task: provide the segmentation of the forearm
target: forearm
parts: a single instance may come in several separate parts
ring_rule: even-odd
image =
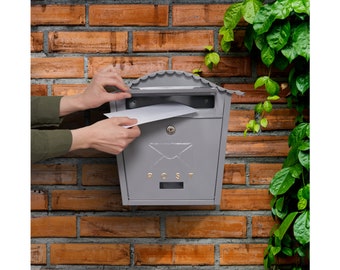
[[[41,161],[46,159],[60,156],[65,154],[69,152],[72,142],[72,133],[68,130],[41,130],[31,129],[31,162],[33,163]]]

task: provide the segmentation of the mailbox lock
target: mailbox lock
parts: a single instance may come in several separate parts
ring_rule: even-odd
[[[176,128],[172,125],[169,125],[166,129],[167,134],[172,135],[176,132]]]

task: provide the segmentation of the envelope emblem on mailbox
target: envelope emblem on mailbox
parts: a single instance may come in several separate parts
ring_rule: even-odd
[[[180,169],[180,168],[184,169],[191,170],[193,166],[193,158],[192,143],[150,143],[149,146],[152,150],[154,159],[150,160],[152,163],[150,170],[155,167],[161,167],[165,166],[168,168],[174,168]]]

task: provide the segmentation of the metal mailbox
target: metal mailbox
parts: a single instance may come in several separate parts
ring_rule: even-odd
[[[129,83],[132,95],[129,99],[111,102],[110,106],[111,112],[125,110],[163,103],[174,102],[190,106],[198,110],[193,114],[166,119],[140,125],[141,135],[124,150],[117,158],[119,176],[123,205],[208,205],[219,204],[221,195],[225,158],[226,139],[230,109],[231,97],[233,93],[243,95],[241,91],[231,91],[223,88],[196,75],[182,71],[172,70],[165,70],[141,77]]]

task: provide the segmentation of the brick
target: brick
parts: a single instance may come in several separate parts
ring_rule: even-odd
[[[271,181],[274,176],[282,167],[282,163],[252,163],[250,164],[249,165],[249,183],[253,185],[261,185],[265,184],[269,185]]]
[[[170,216],[166,218],[166,237],[171,238],[246,238],[246,217],[242,216]]]
[[[173,15],[172,22],[173,26],[223,26],[223,20],[224,14],[230,5],[226,4],[225,5],[221,4],[199,4],[195,5],[173,5]]]
[[[249,120],[254,119],[254,110],[242,110],[238,109],[240,110],[230,110],[228,127],[228,131],[233,132],[237,131],[241,131],[243,132],[246,128],[246,126],[249,121]]]
[[[288,144],[288,136],[268,136],[254,135],[256,136],[248,135],[246,137],[242,136],[228,136],[227,141],[226,152],[226,156],[231,157],[242,157],[240,156],[249,157],[253,157],[266,156],[270,157],[274,156],[281,157],[286,157],[288,153],[289,149]]]
[[[76,237],[76,216],[47,216],[45,217],[33,217],[31,220],[31,237],[35,238],[38,237]]]
[[[31,5],[31,26],[44,25],[85,25],[85,5]]]
[[[268,121],[268,125],[266,128],[262,128],[262,130],[292,130],[295,126],[295,120],[297,116],[296,110],[290,109],[274,109],[268,114],[263,115]],[[228,126],[228,131],[244,131],[249,120],[254,119],[255,114],[254,109],[250,110],[230,110],[230,116]]]
[[[48,195],[47,191],[31,191],[31,210],[34,211],[40,211],[47,210],[48,208]]]
[[[168,57],[90,57],[89,60],[88,72],[91,79],[95,73],[106,66],[111,64],[115,67],[123,78],[138,78],[147,74],[161,70],[168,70]]]
[[[31,95],[34,96],[47,96],[48,92],[47,85],[43,84],[31,84]]]
[[[31,60],[31,77],[36,79],[41,78],[41,79],[46,78],[79,78],[84,77],[84,59],[81,57],[52,57],[36,58],[32,57]]]
[[[93,185],[110,186],[115,185],[115,186],[119,185],[119,178],[116,164],[84,164],[82,167],[82,184],[85,185]]]
[[[263,257],[264,251],[268,244],[220,244],[220,265],[263,265]]]
[[[267,189],[222,189],[222,193],[220,205],[220,210],[232,210],[236,211],[247,210],[253,211],[258,210],[270,210],[270,202],[272,198]]]
[[[31,264],[34,265],[42,264],[46,264],[47,261],[46,256],[46,244],[31,244]]]
[[[63,210],[86,211],[118,211],[122,210],[121,197],[120,192],[115,191],[99,190],[52,190],[52,210]]]
[[[80,237],[123,237],[127,238],[132,237],[160,237],[160,221],[159,217],[100,217],[97,216],[93,217],[82,217],[80,221]]]
[[[169,5],[154,5],[140,4],[136,5],[132,4],[122,5],[117,4],[113,5],[89,5],[89,22],[90,26],[168,26],[168,17]]]
[[[122,52],[126,52],[128,48],[128,33],[126,32],[49,32],[48,37],[48,48],[49,52],[68,53],[105,53]]]
[[[31,52],[39,52],[43,51],[43,32],[31,32]]]
[[[212,71],[207,68],[204,64],[204,57],[200,56],[173,56],[172,59],[172,65],[173,69],[177,70],[181,70],[185,71],[190,72],[197,68],[201,68],[202,72],[202,77],[233,77],[246,76],[251,77],[251,63],[249,57],[233,57],[229,56],[225,57],[221,57],[221,60],[217,67],[215,67]]]
[[[185,31],[138,31],[133,33],[133,51],[137,52],[150,51],[157,51],[161,52],[168,51],[205,51],[204,47],[208,45],[214,45],[214,34],[212,30],[187,30]]]
[[[55,96],[69,96],[78,94],[84,92],[88,84],[53,84],[52,87],[52,95]]]
[[[74,264],[85,265],[129,265],[130,261],[130,244],[103,244],[81,243],[77,243],[61,244],[57,243],[55,244],[51,244],[50,249],[50,261],[52,265],[70,265]]]
[[[70,164],[32,164],[31,169],[31,184],[36,185],[75,185],[77,182],[77,169],[76,165]]]
[[[183,244],[176,244],[172,245],[168,244],[161,245],[155,244],[135,244],[135,264],[139,266],[142,265],[214,265],[214,245],[204,245],[200,244],[195,245]]]
[[[276,223],[273,218],[272,216],[254,216],[253,215],[251,225],[252,223],[252,237],[256,237],[267,238],[270,236],[270,232]]]
[[[255,104],[259,102],[262,102],[267,99],[268,94],[264,88],[265,87],[260,87],[256,89],[254,89],[254,84],[232,84],[226,83],[222,84],[222,88],[223,87],[230,90],[239,90],[243,92],[244,92],[244,96],[234,95],[233,94],[231,102],[234,103],[253,103]],[[284,90],[280,90],[279,94],[280,98],[279,100],[273,101],[271,102],[275,104],[279,103],[282,104],[286,104],[287,102],[286,98],[285,97],[289,94],[289,90],[290,89],[286,88]]]
[[[223,184],[225,184],[244,185],[246,182],[246,165],[244,164],[226,164],[224,165],[224,169]]]

